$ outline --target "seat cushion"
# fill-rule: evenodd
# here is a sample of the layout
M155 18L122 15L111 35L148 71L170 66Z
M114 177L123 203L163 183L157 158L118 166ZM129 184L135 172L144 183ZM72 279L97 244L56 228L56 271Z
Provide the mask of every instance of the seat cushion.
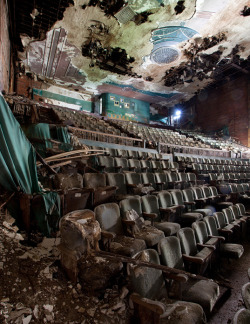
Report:
M110 252L112 252L128 256L132 256L138 252L142 251L142 250L146 249L146 245L144 240L138 239L133 238L125 236L116 236L113 242L111 242L110 247Z
M186 220L193 221L193 222L198 220L202 220L203 216L201 213L195 212L190 212L188 213L184 213L181 215L181 219L185 221Z
M183 298L184 300L196 303L202 306L203 310L207 313L211 312L219 296L220 292L219 286L215 282L208 280L200 280L195 282L195 284L191 279L191 283L183 292Z
M199 257L200 258L205 259L214 252L213 251L211 248L205 247L201 249L202 250L198 252L195 256L195 257Z
M238 244L228 243L224 243L226 244L221 244L221 248L220 251L222 255L229 258L238 259L241 257L244 251L244 249L242 245Z
M145 226L140 232L135 234L135 238L144 240L147 246L147 247L151 247L159 243L160 240L165 237L164 232L152 226Z
M181 227L180 226L178 223L169 222L165 222L157 223L155 221L154 225L156 228L164 232L165 236L169 236L174 235L179 231Z
M207 323L205 314L202 308L199 304L189 302L181 301L177 301L170 304L170 300L165 301L163 300L161 301L165 304L166 310L166 311L161 317L160 323L163 324L170 324L174 323L183 324L203 324ZM173 309L172 313L171 309Z
M208 208L204 209L195 209L195 212L201 213L204 217L207 216L212 216L213 214L212 210Z

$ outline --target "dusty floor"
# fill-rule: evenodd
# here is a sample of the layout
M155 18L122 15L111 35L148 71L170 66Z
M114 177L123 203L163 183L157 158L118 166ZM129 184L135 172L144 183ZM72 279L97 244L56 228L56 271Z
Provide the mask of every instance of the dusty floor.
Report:
M117 323L127 324L132 322L131 310L128 305L128 291L124 285L119 290L117 285L113 285L112 289L108 289L99 297L88 296L79 283L74 286L66 277L60 268L59 253L57 246L59 240L51 239L41 240L37 247L24 246L22 236L16 233L17 228L13 226L10 218L5 219L1 214L0 219L0 323L13 323L17 324L48 323L68 324ZM248 281L247 270L250 266L250 243L244 244L245 252L240 260L223 264L223 277L229 279L233 287L231 295L223 305L215 311L208 324L221 324L232 323L233 317L237 310L244 307L241 295L241 287Z
M129 291L125 288L118 289L115 285L111 289L107 289L99 298L93 296L89 296L83 291L79 283L74 286L65 276L60 267L59 256L59 252L56 246L58 243L58 239L45 239L36 247L26 246L22 244L23 240L20 234L15 233L16 228L11 225L11 219L5 221L2 214L0 217L0 323L10 323L21 324L38 323L77 324L104 323L128 323L130 315L127 300Z
M244 248L244 253L242 257L238 260L234 260L229 263L225 261L223 265L223 269L222 273L223 277L229 280L233 288L230 297L226 301L220 308L215 310L208 323L211 324L221 324L232 323L234 315L239 309L244 308L244 306L241 294L241 288L244 284L248 282L249 280L247 273L248 268L250 268L250 243L248 242L243 244Z

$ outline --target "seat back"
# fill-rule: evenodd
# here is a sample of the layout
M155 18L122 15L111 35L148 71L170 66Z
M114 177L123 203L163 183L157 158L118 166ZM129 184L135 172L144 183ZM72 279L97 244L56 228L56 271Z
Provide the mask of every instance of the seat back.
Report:
M98 164L102 167L104 167L105 171L114 172L114 158L110 156L97 156L98 162Z
M207 198L211 196L211 193L209 188L210 187L204 186L202 188L203 193L205 198Z
M197 221L199 222L194 222L192 225L192 229L194 230L195 236L197 242L202 244L207 242L209 238L207 228L205 222L201 221Z
M145 298L154 299L161 299L162 297L167 296L167 293L163 276L162 271L157 269L145 267L141 267L136 265L128 264L128 271L130 279L133 292L137 293L141 296ZM133 257L138 260L150 262L151 263L160 264L159 255L155 250L150 249L139 252Z
M188 178L187 174L183 172L180 172L177 174L180 181L184 182L188 182Z
M132 150L128 150L128 158L131 158L138 159L138 155L137 151Z
M115 157L114 160L116 166L118 167L122 167L123 170L129 170L128 161L126 158Z
M185 202L194 202L194 198L193 191L190 189L184 189L183 191L182 189L183 197Z
M233 214L231 210L228 208L226 208L221 211L223 212L228 223L232 223L235 219Z
M56 189L67 190L75 188L83 188L83 179L81 174L77 173L67 174L57 173L54 178L53 181L54 186Z
M132 184L137 185L142 183L141 174L139 173L132 172L130 173L131 172L125 174L125 176L126 180L128 184Z
M214 216L205 216L207 217L203 217L205 218L203 219L207 227L208 234L211 235L215 236L219 236L219 233L217 227L216 220Z
M134 169L135 172L141 172L141 164L139 160L135 159L129 159L128 164L129 162L129 167Z
M178 174L175 172L168 172L167 174L169 182L174 182L172 183L179 181Z
M142 215L141 200L140 198L136 198L132 197L130 198L125 199L121 201L120 202L120 210L122 217L125 217L127 211L131 211L132 209L136 211L139 216L141 216Z
M149 172L153 171L152 170L151 164L149 160L142 160L140 161L141 167L141 169L144 169L148 171Z
M239 210L236 205L231 205L233 206L229 206L229 208L231 211L233 215L234 219L236 219L240 218L240 215Z
M218 196L218 192L216 187L215 186L211 186L209 187L208 187L210 191L212 197L213 196Z
M127 188L125 180L125 175L121 173L107 173L106 175L108 184L111 186L117 186L118 188L116 192L116 194L126 195L127 193Z
M241 203L237 203L236 205L238 209L240 215L245 215L246 213L245 206Z
M200 199L204 198L202 190L200 187L192 187L192 189L194 193L195 199Z
M166 191L163 191L161 192L157 195L159 204L159 206L163 208L167 208L173 206L173 204L172 197L170 193Z
M189 172L188 174L187 172L188 180L189 182L196 183L196 177L195 173Z
M144 195L146 196L142 196L141 200L142 204L142 211L148 213L154 213L158 215L159 215L159 206L157 197L153 195ZM157 219L156 220L157 222Z
M95 188L101 187L105 187L106 185L106 178L105 174L95 173L85 173L83 176L84 183L85 187L90 188L97 189Z
M119 206L115 203L105 203L107 204L102 204L98 206L94 209L94 214L95 212L96 219L99 223L102 229L107 231L112 232L118 235L123 235L123 230L122 223L120 215L120 211Z
M154 187L154 188L156 187L154 174L152 173L141 173L142 183L145 184L152 184L150 185Z
M168 188L167 177L165 173L155 173L154 176L155 174L155 179L156 183L162 183L163 185L163 189L167 189Z
M184 205L183 196L182 191L180 190L173 190L172 192L171 190L171 194L174 204L177 205Z
M180 240L181 248L183 254L190 255L192 256L197 254L197 248L196 244L195 235L193 229L187 227L181 229L177 232L177 236Z
M181 247L180 242L178 238L174 236L170 236L162 239L158 244L158 250L161 257L162 264L167 266L171 268L175 268L180 270L184 270L184 263L183 261Z
M215 212L214 215L215 218L217 223L217 227L222 229L223 228L227 225L227 220L223 212Z

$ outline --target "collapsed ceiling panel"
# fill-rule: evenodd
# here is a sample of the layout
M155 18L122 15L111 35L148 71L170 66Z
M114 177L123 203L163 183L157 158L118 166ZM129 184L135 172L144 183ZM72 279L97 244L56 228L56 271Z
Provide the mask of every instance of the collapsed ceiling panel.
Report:
M170 107L182 100L188 100L206 86L220 79L219 75L226 72L221 66L232 65L227 70L227 77L236 73L248 73L248 64L250 37L247 27L250 19L247 13L246 1L220 0L199 0L195 1L159 0L150 1L138 0L119 1L109 0L87 0L61 1L53 0L49 7L45 0L35 0L33 5L25 3L20 16L17 31L22 33L24 51L20 57L27 70L45 78L47 82L70 88L78 87L79 91L99 94L105 91L114 93L122 91L124 95L135 97L141 96L164 107ZM21 27L24 21L32 27L29 32ZM40 36L46 31L46 38ZM33 32L40 27L40 32Z

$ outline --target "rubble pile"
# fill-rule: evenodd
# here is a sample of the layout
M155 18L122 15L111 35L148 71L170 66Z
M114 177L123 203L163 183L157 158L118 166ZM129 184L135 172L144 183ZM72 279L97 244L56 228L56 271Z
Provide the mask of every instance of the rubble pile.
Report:
M86 293L82 286L85 282L78 282L74 284L67 278L60 265L60 253L58 247L61 238L43 238L37 234L33 235L29 241L24 233L18 233L18 229L14 224L14 219L7 215L1 214L0 219L0 323L7 323L20 324L39 323L78 324L99 323L130 323L131 312L128 308L128 291L125 285L121 286L116 283L110 288L103 290L101 294L95 295Z

